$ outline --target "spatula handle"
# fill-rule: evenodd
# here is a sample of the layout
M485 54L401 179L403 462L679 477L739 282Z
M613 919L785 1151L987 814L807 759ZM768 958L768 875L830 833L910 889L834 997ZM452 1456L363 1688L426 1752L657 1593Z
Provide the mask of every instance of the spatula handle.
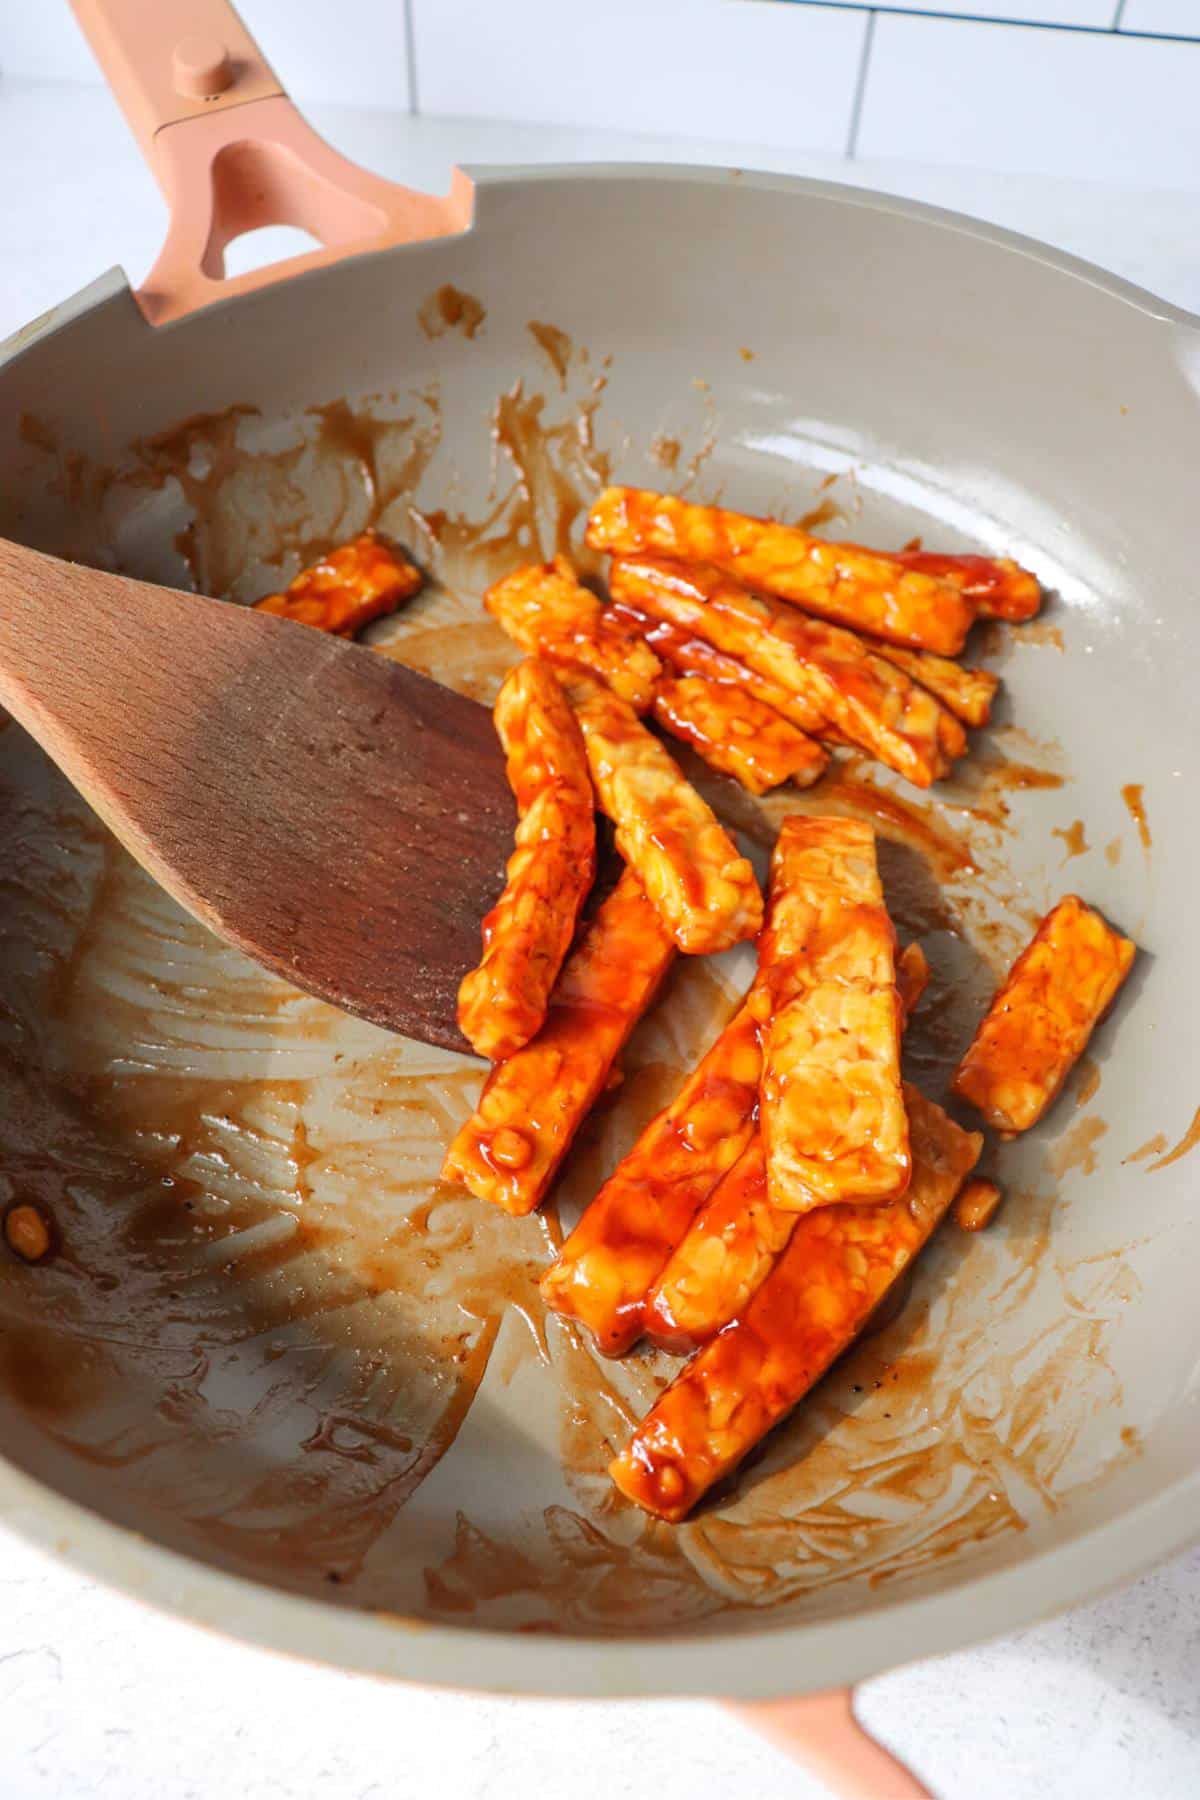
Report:
M312 130L287 98L263 54L227 0L71 0L74 10L166 197L171 219L162 252L136 297L150 322L163 324L224 298L233 297L365 251L458 233L470 227L474 184L456 169L447 196L429 196L372 175L336 152ZM235 238L266 225L293 225L309 232L322 247L234 277L225 276L224 251Z

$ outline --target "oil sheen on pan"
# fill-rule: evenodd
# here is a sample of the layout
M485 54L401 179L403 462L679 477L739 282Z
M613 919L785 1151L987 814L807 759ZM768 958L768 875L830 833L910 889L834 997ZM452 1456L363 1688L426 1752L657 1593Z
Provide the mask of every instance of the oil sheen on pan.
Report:
M605 1466L677 1364L659 1352L608 1364L540 1304L536 1281L578 1211L714 1035L753 972L750 948L676 966L665 999L630 1042L620 1087L587 1126L545 1215L518 1221L437 1184L442 1150L472 1107L478 1064L383 1034L296 993L213 941L159 893L15 729L0 730L0 850L13 876L0 958L0 1109L9 1156L3 1204L34 1203L53 1223L54 1249L36 1268L0 1254L0 1396L17 1422L13 1449L34 1471L180 1548L285 1587L403 1614L548 1630L670 1629L731 1609L786 1605L797 1615L831 1613L882 1586L919 1584L956 1557L986 1557L1131 1454L1107 1346L1111 1319L1136 1282L1122 1256L1070 1264L1052 1249L1053 1184L1009 1194L996 1227L968 1241L948 1230L935 1239L900 1315L846 1358L728 1491L681 1528L663 1529L614 1497ZM606 417L606 364L539 321L523 376L498 394L491 417L447 417L435 384L354 406L330 396L271 436L249 410L193 420L137 447L117 470L90 468L31 443L72 495L80 552L113 546L141 503L175 507L163 577L247 601L274 589L330 543L373 524L407 546L433 580L404 613L368 632L375 647L489 702L514 652L479 607L483 588L515 565L574 546L584 509L627 451L620 420ZM880 831L880 868L901 939L921 938L934 972L905 1051L911 1077L937 1097L998 974L1028 932L1030 906L1007 872L1012 805L1070 779L1060 760L1002 726L942 800L918 798L849 760L813 794L755 800L682 759L747 845L768 844L783 809L856 811ZM679 486L707 476L718 416L708 387L689 392L643 456L647 481L670 454ZM483 433L496 452L491 498L459 503L452 446ZM437 300L429 320L483 354L485 318ZM843 504L801 470L794 511Z

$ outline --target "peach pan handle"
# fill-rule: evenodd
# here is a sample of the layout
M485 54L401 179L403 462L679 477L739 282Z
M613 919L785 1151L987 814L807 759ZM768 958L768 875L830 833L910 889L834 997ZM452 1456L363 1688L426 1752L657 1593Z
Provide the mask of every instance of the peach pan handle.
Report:
M808 1766L839 1800L934 1800L928 1789L860 1726L854 1714L852 1690L844 1687L791 1700L731 1704L732 1712L786 1753Z
M468 228L473 212L473 183L457 168L446 197L426 195L374 176L334 151L300 116L228 0L71 0L74 11L166 198L170 219L163 250L136 297L150 323L166 324L224 297L242 294L366 250L455 234ZM239 235L265 225L292 225L309 231L323 247L232 278L224 276L224 250Z

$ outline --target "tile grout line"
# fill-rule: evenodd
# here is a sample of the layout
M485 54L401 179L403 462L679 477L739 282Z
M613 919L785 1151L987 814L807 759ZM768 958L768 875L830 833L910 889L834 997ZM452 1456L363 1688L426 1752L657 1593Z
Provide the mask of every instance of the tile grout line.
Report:
M404 22L404 39L408 78L409 113L414 116L420 113L414 14L415 0L403 0Z
M881 0L869 9L873 13L910 18L1007 27L1080 36L1109 36L1119 29L1123 38L1132 40L1171 43L1200 44L1200 25L1195 32L1127 30L1120 26L1127 0L1117 0L1117 15L1112 25L1086 24L1023 18L1018 15L979 14L956 8L947 0L945 10L932 11L896 0ZM801 10L821 9L844 11L854 0L785 0Z
M845 152L846 160L855 160L857 152L857 144L872 51L877 14L873 8L868 12L854 94Z

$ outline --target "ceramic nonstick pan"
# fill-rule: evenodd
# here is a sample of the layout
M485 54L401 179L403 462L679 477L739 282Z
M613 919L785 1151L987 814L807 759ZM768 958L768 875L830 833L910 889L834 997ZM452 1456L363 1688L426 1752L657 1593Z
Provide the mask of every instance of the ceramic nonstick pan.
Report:
M35 1268L0 1255L0 1516L122 1587L249 1638L360 1670L512 1692L708 1694L760 1699L821 1689L1021 1625L1139 1570L1195 1537L1200 1501L1200 1307L1196 1305L1200 947L1194 822L1200 649L1200 322L1098 271L1011 235L880 195L732 170L577 168L460 175L444 200L412 195L357 172L308 134L233 17L214 5L97 3L81 9L173 207L167 250L141 291L114 271L9 341L0 372L0 530L39 547L244 601L275 588L316 551L374 520L427 566L428 593L376 634L378 648L485 699L511 654L478 605L483 586L516 562L579 546L582 508L608 476L798 518L864 542L1013 553L1052 591L1042 619L973 644L1006 682L998 721L933 798L849 773L793 803L865 811L879 823L889 897L903 936L920 936L936 975L913 1046L917 1077L937 1086L1033 917L1066 890L1090 898L1142 946L1134 977L1044 1126L994 1153L1008 1200L987 1233L941 1231L899 1315L841 1364L736 1482L681 1528L656 1525L613 1496L604 1464L673 1367L646 1352L608 1365L540 1311L535 1283L556 1238L712 1032L747 973L746 961L687 962L631 1046L622 1090L586 1131L546 1217L515 1222L436 1184L441 1149L478 1088L479 1064L380 1034L286 988L204 934L135 868L13 724L0 733L0 1200L33 1199L54 1221L56 1253ZM305 226L324 248L226 282L221 250L240 231L277 221ZM709 787L750 843L767 844L779 812Z

